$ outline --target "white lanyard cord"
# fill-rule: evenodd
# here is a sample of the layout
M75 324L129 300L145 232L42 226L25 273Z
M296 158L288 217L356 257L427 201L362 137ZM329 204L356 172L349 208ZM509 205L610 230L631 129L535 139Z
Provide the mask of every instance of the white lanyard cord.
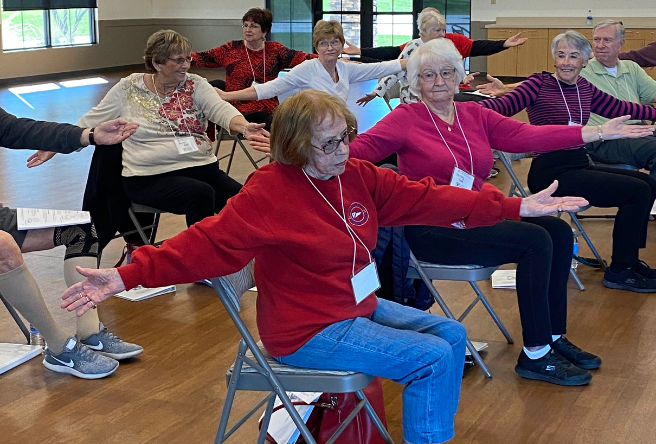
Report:
M606 81L614 92L615 96L618 100L622 100L619 96L618 92L615 88L610 82L607 78L606 76L603 76ZM628 87L628 82L625 77L624 79L625 89L627 93L627 101L631 101L629 88ZM619 77L615 76L616 80Z
M189 129L188 125L184 122L184 112L178 99L178 104L180 109L182 118L181 122L184 123L184 124L187 129L187 133L191 136L192 136L192 134L189 130ZM158 93L157 90L155 83L155 78L153 73L152 76L153 86L155 90L155 92L161 107L163 106L163 102ZM177 139L177 137L169 119L165 118L166 121L169 126L172 133L175 139ZM177 91L177 86L176 89Z
M357 244L355 238L361 243L367 252L369 259L370 264L372 261L371 255L366 245L355 232L348 224L346 220L344 207L342 187L340 179L338 175L337 178L339 185L341 202L342 210L342 216L340 214L321 192L312 181L309 177L304 169L302 169L304 174L310 183L314 188L321 196L330 207L344 223L347 229L347 232L350 236L353 242L354 248L352 268L352 276L355 276L355 267Z
M433 117L432 113L426 104L422 101L425 106L430 117L436 129L443 141L443 142L451 154L455 162L456 168L460 168L458 162L453 152L446 141L438 127ZM454 102L455 117L464 139L468 148L470 159L470 167L471 175L474 176L473 167L473 161L472 152L469 144L458 117L457 108Z
M563 92L562 88L560 84L560 80L556 76L556 81L558 85L566 107L569 117L569 121L572 122L572 119L569 107L566 99ZM583 125L583 115L581 102L578 84L576 83L575 85L576 87L579 105L580 111L580 124Z
M263 83L266 83L266 52L265 54L266 42L263 48ZM257 83L253 66L251 62L250 57L248 52L248 48L244 42L244 44L245 48L250 67L252 72L253 78L253 83Z

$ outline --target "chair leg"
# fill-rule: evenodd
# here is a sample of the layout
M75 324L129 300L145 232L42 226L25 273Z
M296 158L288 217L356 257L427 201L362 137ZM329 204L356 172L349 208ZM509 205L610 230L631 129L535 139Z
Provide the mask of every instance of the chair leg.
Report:
M243 340L239 344L238 353L230 380L228 385L228 389L225 400L215 440L215 444L222 444L227 437L225 434L232 406L236 392L237 386L243 363L241 357L245 354L247 347Z
M251 163L255 169L258 169L259 168L257 163L250 154L245 146L241 141L242 140L237 139L236 142L238 142L243 151L248 158Z
M331 436L326 442L325 444L332 444L338 439L341 434L352 421L362 408L366 405L367 401L361 398L360 402L356 406L342 422L335 432Z
M234 157L234 153L235 155L237 141L235 140L232 147L230 156L229 157L228 166L226 170L226 174L230 175L229 174Z
M132 221L141 238L145 245L149 245L149 240L139 222L135 214L131 208L128 209L128 214Z
M570 269L570 275L572 276L576 283L579 288L579 290L583 291L585 288L579 278L575 270L571 268Z
M262 420L260 431L258 439L257 444L265 444L265 440L266 438L273 409L276 398L276 396L272 396L267 404L267 407L264 416Z
M3 303L9 312L15 322L25 337L28 345L30 343L30 334L28 329L12 305L11 306L0 293L0 299Z
M491 373L478 352L475 348L470 339L467 336L466 341L466 347L470 352L476 364L480 366L484 373L487 378L492 378L492 373Z
M603 271L607 268L605 261L601 257L594 245L581 225L576 215L572 212L568 212L572 221L576 225L578 233L583 236L584 239L595 257L599 262Z
M506 339L509 344L513 344L514 341L507 330L502 322L494 310L489 303L489 302L476 283L471 280L469 283L476 293L492 318Z
M162 213L155 213L155 217L152 228L151 229L151 233L149 241L150 241L149 244L153 245L155 244L156 236L159 224L160 218L160 214Z
M356 396L361 400L365 401L364 407L367 413L373 422L375 426L381 435L384 441L388 444L394 444L394 442L377 414L366 397L362 390L356 392Z

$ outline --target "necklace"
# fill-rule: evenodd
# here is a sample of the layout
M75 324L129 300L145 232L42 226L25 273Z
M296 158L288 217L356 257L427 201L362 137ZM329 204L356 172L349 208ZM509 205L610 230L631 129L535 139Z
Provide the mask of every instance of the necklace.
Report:
M169 95L176 91L177 87L177 86L178 85L174 86L172 90L167 92L162 88L162 94L164 94L164 97L168 97ZM154 86L155 92L158 96L159 98L159 94L157 90L156 83L156 79L155 74L152 74L153 88Z

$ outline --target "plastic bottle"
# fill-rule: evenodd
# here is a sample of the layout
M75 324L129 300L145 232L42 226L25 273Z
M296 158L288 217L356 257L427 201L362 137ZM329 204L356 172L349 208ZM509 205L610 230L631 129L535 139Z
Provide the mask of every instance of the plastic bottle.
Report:
M572 229L574 241L573 246L573 255L577 256L579 251L579 247L578 240L576 234L576 230ZM578 260L577 262L574 258L572 259L571 268L574 270L576 270L578 266Z
M586 21L587 25L592 25L593 21L592 13L590 9L588 12Z
M33 345L37 345L43 347L41 348L45 348L45 341L43 337L35 327L31 324L30 325L30 344Z

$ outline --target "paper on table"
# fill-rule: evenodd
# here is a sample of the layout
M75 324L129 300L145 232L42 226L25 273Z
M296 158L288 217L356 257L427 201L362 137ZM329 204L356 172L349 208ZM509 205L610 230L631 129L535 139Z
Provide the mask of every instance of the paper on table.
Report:
M300 433L287 411L283 408L273 413L270 422L267 432L278 443L295 443L298 438ZM292 402L302 401L306 403L317 401L322 392L286 392ZM305 423L309 417L314 407L310 406L297 405L295 408ZM278 397L274 404L274 408L282 404ZM261 416L259 421L263 420Z
M492 283L492 288L509 289L516 289L516 269L510 270L497 270L493 273L491 277Z
M174 285L162 287L148 288L138 286L128 291L124 291L117 294L114 296L133 301L139 301L153 297L176 291L176 286Z
M91 222L90 212L86 211L54 210L50 209L17 208L17 224L19 230L27 230L63 226L85 224Z

